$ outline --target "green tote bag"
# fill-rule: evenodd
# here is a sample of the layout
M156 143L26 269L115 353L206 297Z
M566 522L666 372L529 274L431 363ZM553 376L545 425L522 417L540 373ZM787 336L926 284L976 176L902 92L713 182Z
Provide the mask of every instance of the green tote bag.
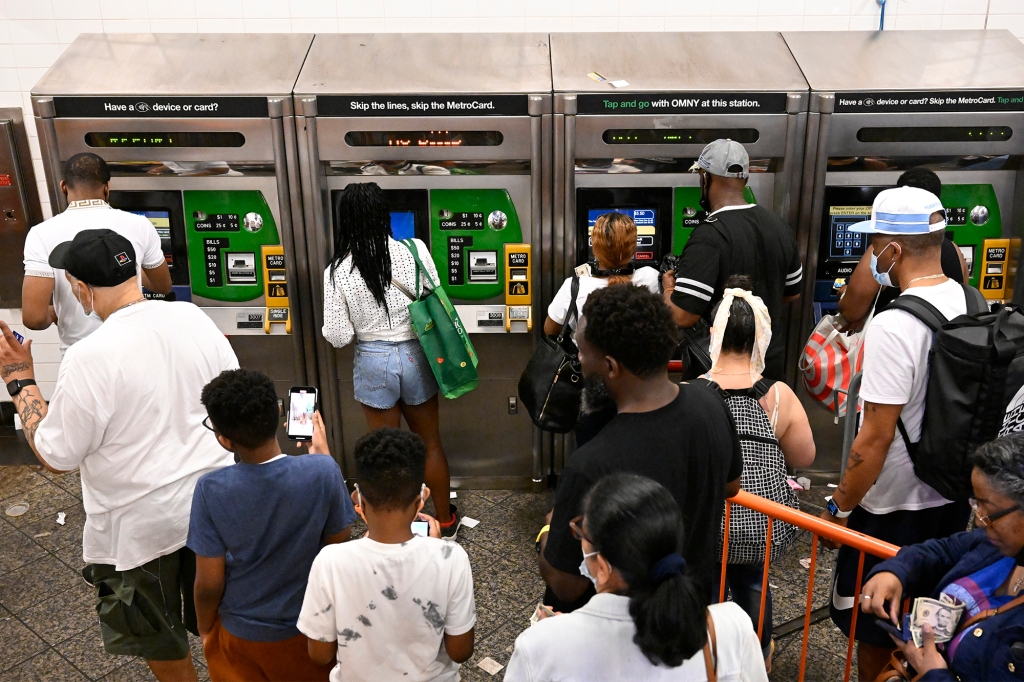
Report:
M416 288L415 295L394 279L393 283L411 299L408 309L410 314L412 325L442 393L447 399L454 399L476 388L479 382L479 375L477 371L478 356L457 312L439 283L435 284L420 259L415 245L412 240L401 240L402 244L408 248L416 263ZM425 276L431 287L421 292L421 274Z

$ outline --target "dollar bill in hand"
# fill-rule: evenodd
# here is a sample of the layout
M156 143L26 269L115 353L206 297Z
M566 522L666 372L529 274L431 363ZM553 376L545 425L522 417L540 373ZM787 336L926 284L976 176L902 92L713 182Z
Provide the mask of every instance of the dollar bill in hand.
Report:
M950 641L954 636L964 609L964 605L957 605L928 598L919 598L914 601L911 619L911 634L916 646L921 647L923 642L921 627L926 623L931 626L936 644Z

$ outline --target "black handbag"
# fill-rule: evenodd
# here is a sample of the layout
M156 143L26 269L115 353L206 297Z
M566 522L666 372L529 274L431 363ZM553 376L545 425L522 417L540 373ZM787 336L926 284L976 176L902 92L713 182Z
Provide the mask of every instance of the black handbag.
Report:
M701 318L693 327L681 329L682 340L680 345L681 351L681 359L684 365L683 370L682 381L688 381L694 379L710 371L712 364L709 352L710 340L710 326Z
M535 426L542 430L557 433L566 433L572 430L579 418L583 385L583 376L577 355L578 351L570 336L570 322L578 317L576 301L579 288L579 276L574 274L571 289L571 302L560 333L555 337L544 335L537 344L531 358L521 376L518 386L518 393Z

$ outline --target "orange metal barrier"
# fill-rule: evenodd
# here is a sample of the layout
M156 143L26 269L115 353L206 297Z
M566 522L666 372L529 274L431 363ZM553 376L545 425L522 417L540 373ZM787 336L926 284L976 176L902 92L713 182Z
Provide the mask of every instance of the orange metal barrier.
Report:
M724 601L725 597L730 518L732 504L738 504L768 516L766 544L759 619L756 627L759 640L763 632L765 603L767 596L771 555L771 543L774 521L779 520L812 533L808 586L799 671L799 682L804 682L811 618L815 571L819 536L833 542L848 546L859 551L859 558L853 608L843 682L849 682L850 677L856 627L859 611L865 553L885 559L895 556L899 547L821 519L806 513L741 490L736 496L727 499L725 517L719 601Z

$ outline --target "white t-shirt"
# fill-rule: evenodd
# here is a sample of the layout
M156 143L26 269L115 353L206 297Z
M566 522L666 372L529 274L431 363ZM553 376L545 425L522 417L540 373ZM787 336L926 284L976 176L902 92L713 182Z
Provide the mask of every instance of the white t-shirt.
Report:
M338 641L337 664L330 674L331 682L349 682L387 680L458 680L459 665L451 661L443 645L443 635L462 635L474 628L476 619L471 568L466 551L453 541L416 537L402 544L384 544L365 538L323 548L313 563L297 627L307 637L322 642Z
M158 234L152 223L144 217L112 208L101 200L73 202L67 210L33 227L26 237L24 247L24 266L26 276L54 278L54 306L58 319L57 327L62 351L94 332L100 325L99 321L87 316L76 298L62 270L52 268L47 261L56 245L72 240L82 230L107 228L115 231L130 241L135 249L137 262L142 268L153 269L165 261Z
M934 335L925 324L909 313L898 310L885 310L874 317L865 332L864 345L863 375L860 396L862 401L890 405L904 405L901 416L912 442L917 442L921 435L929 370L928 357ZM936 491L916 477L904 440L897 429L880 475L859 505L871 513L882 514L898 510L917 510L941 506L949 502ZM961 284L949 280L938 285L913 287L900 295L916 295L931 304L949 319L967 313L966 300Z
M563 324L571 303L571 296L572 276L565 280L548 307L547 315L556 323ZM579 277L579 288L576 300L578 316L582 314L583 306L590 294L597 290L608 286L608 278L585 275ZM635 270L631 278L634 285L648 288L653 293L658 294L660 276L657 270L648 266L644 266ZM571 320L570 325L574 335L578 320Z
M585 606L571 613L545 618L519 635L504 678L506 682L537 682L555 680L566 682L592 682L602 680L638 680L661 682L706 682L708 678L702 650L675 668L652 665L633 640L635 625L629 613L629 597L608 593L594 595ZM732 601L709 606L709 611L715 626L717 658L716 673L720 682L768 682L764 661L757 636L747 614Z
M324 272L324 320L322 332L326 340L337 348L347 345L355 337L361 341L406 341L416 338L408 311L411 299L396 286L390 284L385 291L386 309L377 303L357 268L353 270L353 260L351 254L338 265L333 278L330 265ZM388 242L392 266L392 279L398 281L412 294L416 293L416 263L408 248L400 242L389 238ZM436 267L426 245L416 238L415 242L420 260L429 273L421 272L420 291L440 282Z
M80 467L86 522L82 538L85 562L111 565L126 571L185 546L195 483L202 474L233 463L233 456L219 445L213 434L201 425L207 413L200 401L201 389L222 371L238 368L238 362L225 336L199 308L186 302L145 301L116 311L91 335L69 348L60 369L48 412L39 425L34 440L39 453L50 466L64 471Z

